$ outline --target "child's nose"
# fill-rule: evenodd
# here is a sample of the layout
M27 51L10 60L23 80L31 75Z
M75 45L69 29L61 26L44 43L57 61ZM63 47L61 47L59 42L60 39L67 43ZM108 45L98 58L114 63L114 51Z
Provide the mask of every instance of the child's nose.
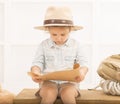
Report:
M62 40L61 36L58 36L57 39L57 41L61 41Z

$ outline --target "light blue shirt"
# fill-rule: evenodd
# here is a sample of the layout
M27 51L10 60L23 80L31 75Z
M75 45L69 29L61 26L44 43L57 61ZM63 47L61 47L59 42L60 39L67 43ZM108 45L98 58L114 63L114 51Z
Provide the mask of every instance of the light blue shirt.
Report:
M75 63L79 63L81 67L82 66L87 66L88 63L86 57L83 52L82 49L82 47L80 47L78 42L77 42L73 39L71 39L69 38L64 45L60 46L56 45L50 38L45 40L39 45L39 46L35 55L34 59L32 63L32 67L33 66L35 65L40 67L42 71L42 73L46 73L56 71L64 70L70 68L72 69L74 64Z

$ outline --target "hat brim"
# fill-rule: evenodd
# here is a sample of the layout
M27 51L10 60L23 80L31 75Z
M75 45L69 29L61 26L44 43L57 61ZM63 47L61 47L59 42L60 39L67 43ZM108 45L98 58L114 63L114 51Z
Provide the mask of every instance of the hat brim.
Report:
M74 26L63 24L52 24L48 25L42 26L37 26L33 28L40 30L48 31L47 27L52 26L70 26L71 27L71 31L75 31L83 29L83 27L81 26Z

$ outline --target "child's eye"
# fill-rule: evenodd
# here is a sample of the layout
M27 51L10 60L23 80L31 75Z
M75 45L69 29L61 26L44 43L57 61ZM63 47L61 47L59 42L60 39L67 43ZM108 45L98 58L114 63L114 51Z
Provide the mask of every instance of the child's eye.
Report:
M57 34L52 34L53 36L57 36Z
M65 36L65 34L61 34L61 36Z

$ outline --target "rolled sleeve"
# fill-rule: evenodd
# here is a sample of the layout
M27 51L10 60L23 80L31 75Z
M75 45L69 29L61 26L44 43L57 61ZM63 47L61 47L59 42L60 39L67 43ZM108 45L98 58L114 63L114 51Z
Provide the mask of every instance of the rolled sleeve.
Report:
M32 66L36 66L40 67L41 70L45 69L44 68L44 57L43 48L41 44L40 44L37 50L32 63Z
M88 59L85 51L83 47L79 46L78 47L77 56L76 60L78 64L79 63L81 67L86 66L84 67L89 67L88 64Z

